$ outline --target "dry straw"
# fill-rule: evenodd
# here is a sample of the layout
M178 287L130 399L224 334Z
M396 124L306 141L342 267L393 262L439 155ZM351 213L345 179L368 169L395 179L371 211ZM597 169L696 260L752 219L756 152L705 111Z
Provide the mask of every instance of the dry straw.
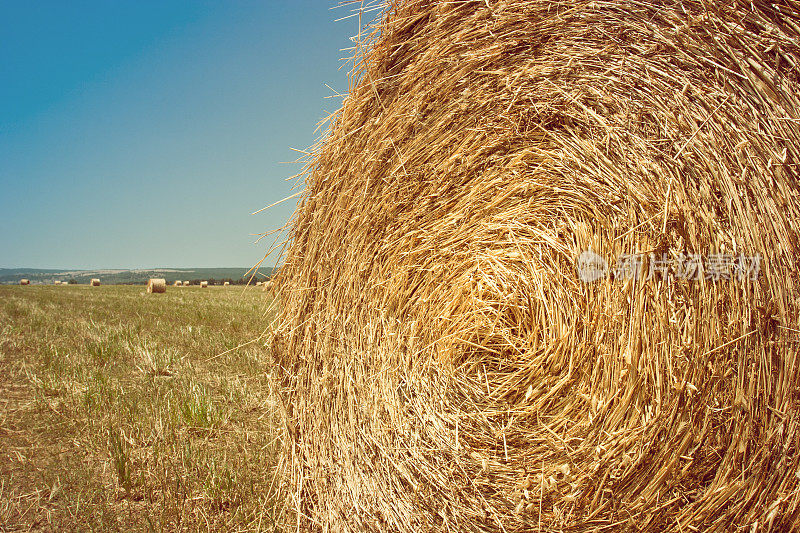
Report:
M100 286L100 280L96 278L94 278L90 280L90 286Z
M200 287L203 288L207 288L208 286L208 281L201 281L200 283Z
M166 293L166 280L159 278L150 278L147 284L147 293Z
M19 284L22 285L30 285L30 283L29 279L23 279L25 278L21 279L20 280Z
M800 6L797 2L593 1L409 1L393 4L367 39L362 35L350 91L308 165L305 192L293 219L290 244L276 282L283 304L272 350L283 373L287 435L282 462L293 529L327 531L787 531L800 529L800 368L798 300L800 205ZM588 249L613 263L624 254L653 253L658 260L644 266L681 265L681 257L699 253L704 263L699 280L688 280L675 270L638 280L621 275L589 283L579 280L575 258ZM761 257L758 279L713 279L715 253Z

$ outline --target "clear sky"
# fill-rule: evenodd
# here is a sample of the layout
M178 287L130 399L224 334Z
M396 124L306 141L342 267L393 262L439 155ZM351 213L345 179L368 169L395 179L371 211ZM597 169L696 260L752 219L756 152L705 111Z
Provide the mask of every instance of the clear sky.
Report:
M334 21L351 13L347 7L332 9L337 0L172 1L168 0L0 2L0 267L65 268L127 268L251 266L262 258L271 239L255 244L253 234L277 228L287 221L296 203L292 200L254 216L250 213L294 193L285 179L300 171L293 148L305 149L314 142L316 125L342 102L325 84L344 94L350 65L342 61L358 28L358 17Z

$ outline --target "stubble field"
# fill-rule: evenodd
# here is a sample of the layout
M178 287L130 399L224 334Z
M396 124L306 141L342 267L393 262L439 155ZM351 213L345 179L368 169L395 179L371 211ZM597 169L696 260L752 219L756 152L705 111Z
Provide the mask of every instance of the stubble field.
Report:
M279 521L275 497L279 483L275 475L275 457L280 437L263 335L270 318L266 313L268 300L260 289L169 287L166 294L147 294L140 286L0 286L0 530L113 530L172 531L176 530L273 531Z

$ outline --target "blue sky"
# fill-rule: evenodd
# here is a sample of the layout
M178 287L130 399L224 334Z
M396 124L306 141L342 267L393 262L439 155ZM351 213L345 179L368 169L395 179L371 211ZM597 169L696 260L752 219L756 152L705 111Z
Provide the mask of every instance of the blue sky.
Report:
M0 2L0 267L67 268L125 268L251 266L262 258L270 240L255 244L252 234L277 228L287 221L295 204L293 200L254 216L250 213L294 193L285 179L300 171L293 148L305 149L315 141L317 123L341 104L326 85L346 93L349 64L341 61L358 29L358 17L334 21L349 14L348 8L332 9L335 0L232 1Z

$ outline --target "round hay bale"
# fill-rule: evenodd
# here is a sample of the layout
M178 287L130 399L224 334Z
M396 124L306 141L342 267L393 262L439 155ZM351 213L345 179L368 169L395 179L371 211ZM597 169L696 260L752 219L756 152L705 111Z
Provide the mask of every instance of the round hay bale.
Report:
M190 286L190 282L188 281L183 281L183 286L186 287Z
M22 280L21 278L19 284L22 285L30 285L30 280L28 279L23 278Z
M255 285L258 287L262 286L264 284L260 281L257 281Z
M264 282L262 288L263 286L263 291L272 291L274 286L272 280L270 280Z
M90 280L90 286L100 286L100 280L96 278L94 278Z
M176 280L173 285L173 286L178 287L182 286L182 281L180 280Z
M62 282L59 280L55 280L54 283L54 285L61 285Z
M203 288L207 288L208 286L208 281L201 281L200 283L200 287Z
M291 241L275 284L284 301L272 350L282 374L287 433L283 457L288 505L301 529L348 531L695 531L794 530L800 527L800 364L798 269L800 257L800 89L800 12L795 2L592 1L540 2L498 0L489 2L393 2L362 51L348 95L307 169L305 193L292 222Z
M147 293L166 293L166 280L161 278L150 278L147 284Z
M226 281L223 284L223 286L227 286L226 287L230 285L230 282Z

